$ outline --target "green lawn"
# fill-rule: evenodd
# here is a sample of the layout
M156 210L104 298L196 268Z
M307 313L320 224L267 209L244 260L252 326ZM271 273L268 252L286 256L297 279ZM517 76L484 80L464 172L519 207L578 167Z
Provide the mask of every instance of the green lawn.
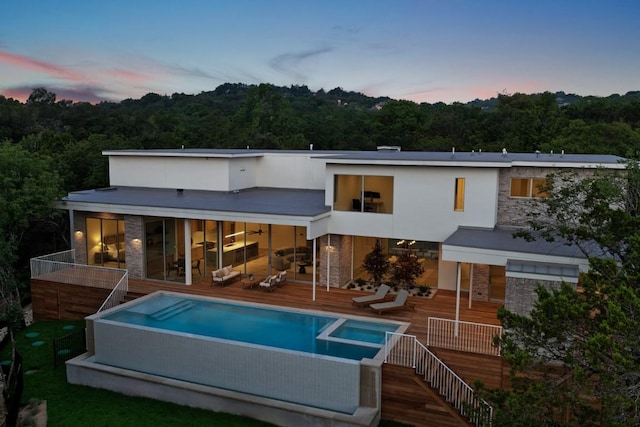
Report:
M36 323L16 334L16 344L23 357L25 385L22 400L25 404L32 399L47 400L48 427L68 426L72 427L83 426L102 427L151 426L155 427L176 426L184 427L199 426L270 426L271 424L248 418L187 407L149 399L127 396L112 392L67 383L64 363L54 369L53 348L53 339L61 337L70 333L64 326L73 325L77 328L84 328L84 321L54 321ZM7 347L1 354L1 361L7 360L11 351ZM382 422L381 426L398 426L401 424ZM31 345L37 341L43 341L43 345L35 346Z

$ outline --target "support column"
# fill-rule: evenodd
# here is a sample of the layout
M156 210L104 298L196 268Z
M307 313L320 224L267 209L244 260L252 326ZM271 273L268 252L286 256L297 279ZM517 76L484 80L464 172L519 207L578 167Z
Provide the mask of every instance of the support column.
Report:
M454 337L458 337L459 327L460 309L461 275L461 263L457 261L456 278L456 311L455 316L454 333Z
M312 301L315 301L316 297L316 269L314 266L312 276ZM313 266L318 265L317 263L318 261L316 256L317 242L317 238L313 238Z
M184 219L184 232L185 264L184 268L185 280L185 285L192 285L192 280L191 257L191 225L189 219Z

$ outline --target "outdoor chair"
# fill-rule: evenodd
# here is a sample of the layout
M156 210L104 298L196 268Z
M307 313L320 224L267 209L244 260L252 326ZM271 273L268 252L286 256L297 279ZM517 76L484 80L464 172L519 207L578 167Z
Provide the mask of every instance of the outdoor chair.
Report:
M283 286L287 279L287 270L279 272L276 276L276 285L279 286Z
M369 304L384 302L389 300L389 296L390 286L385 284L381 284L378 288L375 294L371 295L356 297L352 297L352 305L360 307L371 305Z
M408 291L404 290L400 290L396 296L395 300L381 303L371 304L370 307L373 311L377 311L379 315L380 314L385 311L395 310L396 309L407 308L414 309L414 304L407 304L407 299L409 295Z
M269 276L259 283L259 286L264 290L272 291L275 289L277 282L276 283L277 277L277 275L272 275L274 276Z

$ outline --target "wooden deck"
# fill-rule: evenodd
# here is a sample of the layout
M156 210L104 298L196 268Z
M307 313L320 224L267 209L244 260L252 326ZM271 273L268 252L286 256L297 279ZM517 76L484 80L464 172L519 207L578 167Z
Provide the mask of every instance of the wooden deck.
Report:
M403 309L377 314L366 308L353 307L351 297L364 295L361 291L347 289L316 287L315 302L312 297L312 285L290 281L272 292L267 292L258 287L245 288L242 281L238 280L224 287L212 286L210 281L202 281L189 286L162 282L129 279L129 290L130 298L161 290L267 304L364 316L386 318L410 323L407 334L415 335L421 342L426 343L427 317L455 318L456 297L454 292L438 290L432 298L409 297L409 303L413 304L414 310ZM383 417L412 425L430 425L428 420L449 418L451 414L440 405L433 403L434 397L428 388L414 387L412 393L398 393L406 384L407 379L399 375L383 375L383 390L387 390L382 409ZM434 353L470 385L478 378L489 387L504 387L508 378L508 369L499 357L431 348ZM32 280L34 316L38 320L37 307L49 307L46 317L50 317L56 304L60 307L67 298L72 299L74 292L64 288L76 285L63 285L47 280ZM460 305L460 320L471 322L499 325L496 313L501 304L474 301L470 310L467 297L464 293ZM63 317L82 316L81 311L91 304L74 302L75 311L65 311ZM442 425L466 425L453 418ZM96 300L104 301L101 291ZM54 286L61 290L53 293ZM88 298L89 293L84 293L84 298ZM413 410L407 410L407 405L411 406ZM415 378L409 382L415 383Z

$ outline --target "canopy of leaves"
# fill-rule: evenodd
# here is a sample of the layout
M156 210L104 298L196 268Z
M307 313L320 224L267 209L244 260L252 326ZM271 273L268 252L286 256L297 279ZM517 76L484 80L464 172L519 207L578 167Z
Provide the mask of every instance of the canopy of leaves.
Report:
M554 189L541 211L532 213L531 225L549 239L563 238L579 246L590 257L590 271L582 276L580 291L566 283L558 289L538 288L538 302L527 317L502 309L499 314L506 331L500 341L504 357L512 366L512 391L493 391L486 396L498 407L496 425L579 425L640 426L640 237L639 219L640 170L635 162L630 162L625 172L598 171L593 178L580 180L573 176L555 176Z

